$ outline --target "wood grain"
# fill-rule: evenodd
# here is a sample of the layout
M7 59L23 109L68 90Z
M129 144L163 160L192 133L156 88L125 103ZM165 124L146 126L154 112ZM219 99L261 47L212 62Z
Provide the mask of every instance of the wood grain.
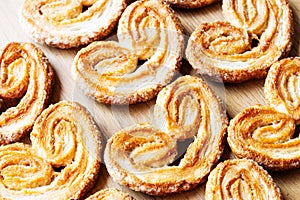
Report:
M79 102L88 108L95 119L104 138L104 141L117 131L135 123L153 120L153 107L155 99L148 102L129 106L109 106L97 103L84 95L70 76L70 70L73 59L78 49L62 50L53 48L43 45L37 44L45 53L49 60L55 71L56 77L52 101L54 103L60 100L71 100ZM264 80L257 80L239 84L211 84L221 98L225 102L229 117L233 117L243 109L251 105L258 104L265 104L263 93ZM12 0L8 1L0 0L0 48L10 41L32 41L23 31L20 26L18 20L18 13L22 0ZM115 183L108 174L103 163L99 176L97 186L90 192L93 193L103 188L112 187L118 188L129 193L137 199L178 200L188 199L195 200L204 199L205 183L191 191L164 197L153 197L132 191ZM223 20L221 3L217 3L200 9L192 10L175 9L184 27L187 39L191 33L201 22L210 21ZM281 188L285 200L294 200L299 199L300 191L300 169L296 170L281 172L270 172L277 185ZM288 0L293 11L295 33L293 47L290 56L299 56L300 50L300 7L299 0ZM189 73L194 74L187 62L183 62L183 66L182 73ZM228 148L224 153L224 159L233 156Z

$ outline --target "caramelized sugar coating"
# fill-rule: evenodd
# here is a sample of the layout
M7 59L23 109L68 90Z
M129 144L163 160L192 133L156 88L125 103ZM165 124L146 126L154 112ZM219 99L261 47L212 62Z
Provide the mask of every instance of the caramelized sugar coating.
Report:
M174 82L166 87L159 93L154 110L155 120L153 124L147 123L134 125L116 133L108 140L104 155L104 159L109 173L115 181L134 190L143 192L152 195L164 195L192 189L198 184L203 182L218 160L223 152L225 136L227 125L227 119L225 111L218 99L202 79L190 76L185 76L179 78ZM189 145L184 155L178 164L173 164L180 156L178 150L177 143L181 141L194 139Z
M168 5L165 4L158 0L140 1L136 1L126 8L119 22L118 29L118 36L119 42L111 41L103 41L95 42L80 50L77 54L74 60L72 69L74 80L76 80L79 86L87 95L91 96L101 103L110 104L132 104L149 100L156 96L159 91L172 80L181 65L184 43L182 27L178 19ZM143 62L140 65L138 61Z
M51 106L43 111L36 121L30 136L31 142L31 146L23 143L16 143L3 146L0 147L0 169L1 173L0 180L0 199L78 199L84 195L93 185L97 177L100 167L101 151L102 145L99 131L87 110L77 103L66 101L62 101Z
M275 63L270 69L266 80L264 89L265 97L270 106L276 109L277 111L286 113L296 120L296 123L299 124L300 122L300 62L300 57L290 57L292 58L287 58Z
M300 137L294 137L295 125L295 120L288 115L277 111L269 106L256 105L245 109L231 120L228 129L228 142L234 154L241 158L248 158L256 161L266 167L273 170L284 170L298 168L300 163Z
M28 35L34 39L35 41L59 48L69 48L87 44L107 36L113 29L116 25L123 11L127 5L127 0L67 0L63 1L57 0L25 0L20 10L19 17L20 24Z
M277 170L286 170L300 167L300 140L299 135L295 134L296 124L299 124L299 83L300 63L298 57L283 59L274 63L269 70L266 80L264 89L265 97L270 106L257 105L247 108L242 111L231 120L228 129L228 142L233 152L240 158L250 158L270 169Z
M33 44L29 43L8 43L0 54L0 67L1 73L0 82L0 97L8 102L20 100L18 104L5 110L5 108L0 108L4 110L0 116L0 145L18 141L30 131L36 119L47 105L49 99L54 78L53 70L43 52Z
M206 200L215 200L238 199L267 199L282 200L283 198L278 187L276 185L271 177L266 170L265 170L255 162L251 160L245 159L235 159L231 160L227 160L223 162L218 164L216 168L210 173L206 186L205 197Z
M223 7L223 14L227 22L204 22L193 32L189 40L186 52L187 59L195 70L199 73L208 76L217 81L232 82L241 82L257 78L264 78L267 74L269 67L280 58L287 56L291 48L293 31L293 26L292 13L287 0L262 0L258 1L254 0L245 1L241 0L223 0L222 9Z

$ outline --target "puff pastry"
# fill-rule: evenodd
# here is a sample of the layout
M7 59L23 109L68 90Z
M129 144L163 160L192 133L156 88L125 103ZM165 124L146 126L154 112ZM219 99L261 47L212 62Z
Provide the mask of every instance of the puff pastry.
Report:
M235 159L231 160L226 160L225 162L218 164L216 168L209 174L207 185L206 183L205 198L207 200L214 200L237 199L264 199L281 200L283 199L279 189L274 182L271 176L260 166L255 162L251 160L245 159Z
M275 1L271 0L254 1L232 0L224 0L222 6L224 16L227 22L210 22L202 23L192 34L188 42L186 53L187 59L195 70L201 74L212 77L215 81L234 82L240 82L252 79L265 77L270 66L280 58L287 56L291 48L293 31L292 13L287 0L279 0Z
M199 8L204 6L220 1L218 0L164 0L164 1L177 7L179 7L189 9Z
M300 140L299 136L295 137L294 135L295 129L295 120L288 115L277 111L269 106L256 105L245 109L231 120L228 129L228 143L233 152L240 158L247 158L252 159L272 170L283 170L296 168L300 166Z
M91 42L102 38L108 35L114 28L127 4L127 0L67 0L63 1L57 0L25 0L21 8L19 15L19 20L21 25L27 34L31 36L35 41L59 48L69 48L90 43Z
M53 70L43 52L33 44L29 43L8 43L0 55L0 68L1 72L0 79L0 96L5 102L9 102L13 100L20 101L17 105L9 108L5 111L5 107L1 108L3 111L0 116L0 145L19 141L32 127L35 121L47 104L49 98L54 77Z
M179 78L174 82L166 87L159 93L154 110L155 121L151 124L150 123L138 124L115 133L108 141L105 149L104 160L108 170L113 179L121 184L129 187L134 190L143 192L152 195L162 195L189 190L205 180L206 177L220 157L224 147L224 142L227 125L227 117L224 109L219 100L202 79L190 76L185 76ZM179 161L180 154L178 150L177 143L182 141L193 140L188 146L184 156ZM180 161L178 165L173 162Z
M147 101L157 95L161 88L168 84L176 73L181 63L184 44L181 25L178 19L168 5L164 4L158 0L141 1L137 1L128 6L122 15L118 27L118 38L119 42L111 41L105 41L95 42L80 50L77 54L74 60L72 70L74 78L86 94L95 98L97 101L108 104L133 104L139 102ZM138 66L138 61L145 62Z
M299 83L300 61L298 57L291 57L275 62L270 68L265 83L264 91L266 100L270 104L267 106L257 105L245 109L232 119L228 128L228 143L234 153L240 158L250 158L270 169L277 170L283 170L296 168L300 168L300 138L295 133L296 124L299 124Z
M107 188L109 189L105 189L101 190L87 198L86 200L111 200L109 199L118 200L133 200L135 199L128 194L117 189L111 188Z
M300 63L300 57L293 57L291 58L287 58L273 64L270 69L267 76L264 89L265 97L270 106L274 108L280 112L283 112L289 115L296 120L298 125L300 122Z
M30 136L32 146L20 143L15 143L0 147L0 199L78 199L83 196L86 191L92 187L100 168L101 150L101 142L100 134L94 122L88 112L79 104L67 101L62 101L44 110L36 121Z

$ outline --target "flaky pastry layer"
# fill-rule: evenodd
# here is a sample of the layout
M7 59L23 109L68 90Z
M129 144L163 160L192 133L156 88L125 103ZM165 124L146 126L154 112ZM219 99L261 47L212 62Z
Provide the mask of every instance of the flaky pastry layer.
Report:
M69 48L87 44L107 36L113 29L117 23L123 11L127 5L127 0L68 0L64 1L56 0L25 0L23 3L19 13L19 18L20 24L28 35L32 37L35 41L59 48Z
M252 106L243 110L231 120L228 129L228 143L234 153L240 158L250 158L270 169L277 170L286 170L300 167L300 137L295 132L296 125L299 124L299 109L300 105L299 88L300 61L298 57L291 57L276 62L271 66L266 79L264 89L265 97L269 105L265 106L259 105Z
M93 185L97 177L100 168L101 154L101 137L99 131L87 110L77 103L66 101L62 101L44 110L37 120L30 135L31 145L20 143L11 144L0 147L0 199L78 199L82 197Z
M30 131L36 119L47 105L49 99L54 78L53 70L43 52L33 44L29 43L15 43L8 43L0 54L0 68L1 72L0 81L0 96L4 101L8 103L12 101L19 101L17 105L9 108L3 111L0 116L0 145L18 141Z
M270 66L279 59L288 55L291 48L293 31L293 26L292 13L287 0L264 0L260 1L252 0L248 1L238 0L224 0L222 6L223 10L223 14L227 22L204 22L193 32L188 42L186 53L187 58L191 65L198 73L212 77L215 81L234 82L241 82L253 79L265 77Z
M265 170L255 162L251 160L245 159L234 159L228 160L218 164L216 168L210 173L206 186L205 195L205 200L215 200L238 199L268 199L281 200L283 199L279 189L276 185L271 177L266 170Z
M290 57L292 58L287 58L273 64L270 69L267 76L265 83L264 90L265 97L269 105L274 108L279 112L283 112L289 115L295 120L298 125L300 122L300 57Z
M294 137L295 127L295 120L288 115L277 111L269 106L256 105L245 109L233 118L230 122L228 129L228 143L232 151L240 158L248 158L256 161L266 167L273 170L284 170L296 168L300 167L300 137Z
M214 165L218 160L222 153L224 145L225 134L227 126L227 119L225 111L218 99L202 79L190 76L185 76L179 78L174 82L166 87L159 93L154 110L154 123L150 123L138 124L115 133L108 141L105 149L104 158L107 169L112 178L119 183L129 187L134 190L144 192L151 195L164 195L192 189L198 184L203 182ZM187 142L189 139L191 143L188 146L184 155L183 149L178 149L177 142ZM180 164L174 164L177 160Z
M79 51L74 59L72 70L73 77L79 87L88 95L94 97L97 101L107 104L132 104L149 100L156 96L161 89L170 82L180 67L183 51L184 43L181 24L169 6L158 0L152 0L148 1L142 0L135 2L128 6L122 15L118 27L118 42L112 41L101 41L95 42L84 48Z

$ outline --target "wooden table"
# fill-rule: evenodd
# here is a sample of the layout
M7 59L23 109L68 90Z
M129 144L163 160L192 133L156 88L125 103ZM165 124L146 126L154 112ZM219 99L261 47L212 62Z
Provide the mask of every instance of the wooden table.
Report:
M130 106L109 106L100 104L91 99L86 97L76 85L70 75L70 70L73 58L78 49L62 50L53 48L43 45L37 44L45 53L53 67L56 74L56 79L51 102L55 103L61 100L71 100L79 102L85 106L90 111L98 125L103 136L104 140L108 138L117 131L130 125L140 122L149 121L152 115L155 99L146 103L142 103ZM229 116L233 117L244 108L258 103L265 104L263 93L263 88L264 80L257 80L239 84L213 85L214 88L225 102ZM23 33L18 21L18 13L22 0L0 0L0 48L10 41L32 41L28 36ZM134 192L127 188L119 185L112 180L106 170L103 163L97 184L91 193L104 188L110 187L114 187L130 193L137 199L163 199L167 200L184 199L204 199L205 183L191 191L164 197L151 197L140 193ZM223 20L221 3L217 3L206 7L195 10L185 10L175 9L180 18L185 29L186 34L190 35L193 30L202 22L209 21ZM295 200L300 199L300 169L296 170L281 172L270 172L275 181L282 191L285 200ZM300 49L299 43L300 39L300 7L299 0L289 0L293 12L294 20L295 34L293 46L290 56L295 56L299 55ZM183 67L183 71L187 71L191 68L188 63L184 62ZM224 156L227 157L232 155L227 147Z

